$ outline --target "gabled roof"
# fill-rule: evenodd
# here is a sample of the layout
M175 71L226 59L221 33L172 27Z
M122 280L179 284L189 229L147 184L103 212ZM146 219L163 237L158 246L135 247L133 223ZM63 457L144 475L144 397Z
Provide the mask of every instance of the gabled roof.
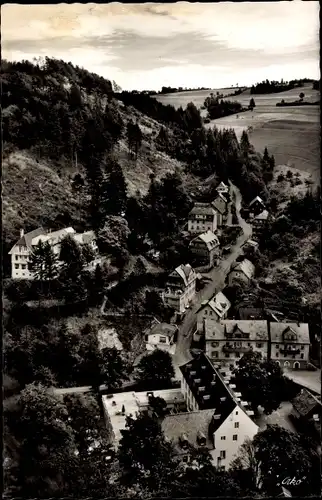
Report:
M288 329L292 329L297 335L297 339L292 340L291 344L292 343L306 344L310 344L309 327L307 323L296 323L274 322L270 322L270 332L271 342L280 343L284 343L283 336L284 332ZM285 343L290 343L290 341L285 341Z
M267 219L269 215L268 211L267 210L263 210L262 212L254 217L254 219L259 220L267 220Z
M37 245L40 240L43 242L48 242L52 245L59 243L62 239L68 235L73 235L75 234L75 230L71 227L67 227L62 229L51 232L49 232L43 235L35 236L32 241L32 245Z
M255 270L255 266L247 259L244 259L244 260L240 262L235 264L232 268L230 272L235 271L239 271L245 274L247 278L251 279L254 275Z
M222 193L218 193L215 199L213 200L212 205L219 213L223 214L226 212L227 208L227 204L228 202Z
M14 246L16 245L23 246L27 246L27 248L31 248L32 243L32 239L40 235L45 235L46 233L43 227L40 227L23 235ZM9 253L11 253L11 249Z
M220 187L220 189L224 189L229 190L229 188L222 180L219 185L218 185L216 189L218 190Z
M213 216L214 214L214 210L211 206L210 204L195 204L191 211L190 210L189 216L192 215L208 215Z
M173 442L176 447L178 441L183 434L191 446L198 447L197 439L200 432L206 439L206 443L205 447L209 449L213 449L213 444L209 437L209 427L214 413L214 409L206 409L208 410L195 411L176 414L172 414L165 416L165 417L161 424L165 437Z
M218 237L211 231L209 229L208 231L198 235L197 237L193 239L191 243L194 241L199 239L203 241L206 245L208 249L208 250L212 250L214 248L219 246L220 245Z
M80 243L83 244L90 243L94 240L96 239L95 232L91 230L90 230L83 233L77 233L73 235L74 239Z
M189 278L192 272L193 274L194 272L194 271L192 267L188 264L184 265L183 264L179 266L170 274L171 277L175 277L178 275L181 277L185 285L186 286L187 286L189 282Z
M292 400L292 404L294 408L300 415L300 416L304 417L310 413L315 407L319 407L320 412L322 408L321 401L319 400L312 394L306 389L302 389L298 395Z
M150 329L146 330L145 333L147 335L155 335L159 334L165 336L171 337L174 335L177 330L177 326L165 323L156 323L152 325Z
M218 323L211 320L205 319L205 337L206 341L216 340L223 340L230 341L236 338L234 335L240 333L248 334L249 336L246 340L255 341L269 341L267 321L263 320L222 320Z
M249 203L249 207L250 207L256 202L258 202L261 203L264 207L265 205L262 199L258 196L257 196Z
M198 311L198 312L202 310L205 306L209 305L212 309L220 318L230 309L231 305L230 301L227 298L222 292L218 292L213 298L208 301L204 301Z

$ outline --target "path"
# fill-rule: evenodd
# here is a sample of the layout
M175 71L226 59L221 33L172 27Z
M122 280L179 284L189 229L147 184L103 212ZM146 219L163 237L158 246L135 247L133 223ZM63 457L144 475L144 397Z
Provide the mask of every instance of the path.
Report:
M242 252L242 246L249 238L252 232L251 228L240 216L241 203L242 199L239 191L235 186L230 183L233 193L233 202L235 202L237 218L243 232L231 249L231 253L214 268L210 272L203 274L212 280L194 297L191 309L187 311L183 321L179 329L176 350L173 359L177 376L179 373L178 367L183 364L189 361L192 357L190 353L191 338L196 326L196 314L202 301L209 300L216 293L224 289L226 276L229 271L231 266Z

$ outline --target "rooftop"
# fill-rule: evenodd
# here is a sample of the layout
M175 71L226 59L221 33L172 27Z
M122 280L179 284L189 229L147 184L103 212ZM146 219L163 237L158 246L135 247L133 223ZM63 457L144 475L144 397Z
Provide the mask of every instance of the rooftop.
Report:
M150 335L154 335L159 334L165 336L172 337L175 333L177 330L177 326L175 325L170 324L166 323L155 322L150 328L145 331L145 334Z
M71 227L67 227L69 228L65 228L55 231L46 233L46 234L37 235L37 236L33 238L32 243L33 246L38 244L40 240L44 243L48 242L53 245L56 244L69 234L75 234L75 230Z
M216 189L218 190L219 189L225 189L227 192L229 189L229 188L222 180L219 185L218 185Z
M302 389L298 395L293 399L292 403L295 410L303 417L309 414L314 408L318 407L320 412L322 408L321 401L317 397L312 394L306 389Z
M205 340L227 340L227 338L234 339L242 338L241 333L247 334L247 340L254 341L268 341L268 331L267 322L264 320L221 320L219 324L210 320L205 320Z
M250 207L256 202L258 202L261 203L264 207L265 205L262 199L258 196L257 196L249 203L249 207Z
M204 242L206 243L208 249L210 250L220 245L218 237L211 231L209 229L208 231L201 234L194 238L191 243L196 240L200 239Z
M267 210L263 210L262 212L254 217L255 220L267 220L267 219L269 215L268 211Z
M254 275L255 269L255 267L252 262L251 262L247 259L242 260L244 261L239 262L232 266L231 271L239 271L245 274L247 278L251 279Z
M17 245L23 246L27 246L29 248L31 247L33 238L34 238L40 235L46 234L46 232L44 228L42 227L40 227L36 229L27 233L20 237L20 238L16 244Z
M178 441L183 438L192 446L198 446L198 438L203 437L205 442L204 446L209 449L213 449L213 444L209 436L209 427L214 413L213 409L189 412L167 415L162 422L162 429L166 438L172 441L174 445L178 447Z
M209 305L213 310L220 318L228 311L231 306L230 302L227 298L222 292L218 292L215 296L208 301L206 300L201 303L201 307L199 308L198 312L202 310L206 305Z
M220 373L212 364L207 356L203 352L200 355L184 365L179 367L198 405L200 410L208 410L212 409L214 415L211 424L211 429L212 433L216 431L231 413L237 405L247 414L245 409L241 405L236 396L232 391L230 387L226 384Z
M195 273L193 269L190 264L188 264L184 265L182 264L176 268L170 275L170 278L173 277L177 278L179 274L185 285L186 287L192 278Z
M293 339L292 338L291 343L310 344L309 327L307 323L294 323L274 322L270 322L270 330L271 342L280 343L284 343L284 335L287 332L294 333L294 337L298 337ZM285 341L287 344L287 339Z
M78 233L74 234L74 239L80 243L83 244L90 243L94 240L96 239L95 232L90 230L83 233Z
M189 216L192 215L209 215L213 216L214 214L214 210L211 206L210 204L195 204L191 211L190 210Z

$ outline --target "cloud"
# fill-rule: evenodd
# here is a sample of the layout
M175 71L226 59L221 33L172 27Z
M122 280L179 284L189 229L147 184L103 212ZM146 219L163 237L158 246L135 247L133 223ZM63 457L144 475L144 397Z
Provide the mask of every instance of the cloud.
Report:
M31 58L36 55L46 55L70 61L102 75L117 80L127 88L134 84L146 87L146 82L157 88L164 84L191 86L193 81L198 81L200 85L210 85L202 80L219 81L231 74L247 74L255 79L266 67L269 72L274 68L293 68L294 76L317 76L319 46L318 31L319 27L318 2L294 2L192 4L181 2L170 4L126 4L113 3L104 5L90 4L63 4L38 6L4 5L2 9L2 56L9 59ZM307 68L311 68L312 75L306 74Z

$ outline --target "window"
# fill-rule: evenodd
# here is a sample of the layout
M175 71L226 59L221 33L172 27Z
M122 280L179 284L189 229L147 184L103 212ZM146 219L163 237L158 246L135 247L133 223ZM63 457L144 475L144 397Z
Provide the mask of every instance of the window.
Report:
M159 339L159 342L162 343L166 343L166 337L162 337L160 335Z
M218 352L216 351L212 351L212 357L217 358L218 358Z
M236 411L235 414L238 415L238 411Z
M21 265L22 269L26 269L26 264L23 264Z
M304 358L304 354L302 352L300 356L301 358L302 360Z
M301 348L301 350L304 350L304 345L302 345Z
M229 358L229 353L226 353L225 356L227 358Z
M205 313L206 316L208 313L206 308Z
M237 441L238 437L238 435L233 435L233 440L236 441Z
M261 348L263 344L261 343L256 343L256 346L257 348Z
M225 465L221 466L220 465L220 469L221 471L225 471Z
M226 451L224 450L222 451L220 451L220 459L225 459L226 457Z
M15 258L15 260L18 260L18 255L16 255Z
M212 342L212 347L218 347L219 346L219 342Z
M284 353L284 358L286 358L286 353Z
M248 343L248 347L251 347L251 343Z
M238 352L236 352L236 357L239 358L240 358L240 353Z
M226 436L221 436L221 440L226 440Z
M212 315L212 311L210 309L209 314Z
M15 269L19 269L19 264L15 264Z
M235 422L234 425L235 428L239 428L239 422Z
M276 356L277 357L279 357L279 353L277 351Z

